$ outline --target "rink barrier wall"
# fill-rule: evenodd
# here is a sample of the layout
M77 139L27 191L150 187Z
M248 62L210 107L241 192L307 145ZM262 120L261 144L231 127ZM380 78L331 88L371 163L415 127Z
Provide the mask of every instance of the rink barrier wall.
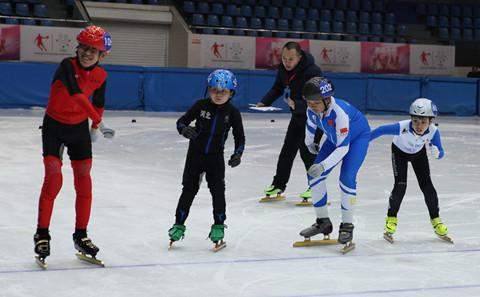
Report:
M449 77L390 75L341 73L325 73L333 81L335 88L335 96L346 100L364 112L371 113L399 114L407 112L411 102L417 97L429 97L437 103L441 114L465 116L480 115L480 80L471 78L453 78ZM177 111L184 111L205 94L205 80L211 69L177 68L143 67L105 65L104 67L108 72L106 108L114 110ZM29 108L35 106L46 106L51 81L58 64L13 62L0 62L0 108ZM233 103L243 111L248 111L249 104L258 102L274 83L275 71L259 70L235 70L239 85ZM279 98L274 105L288 111L287 105Z

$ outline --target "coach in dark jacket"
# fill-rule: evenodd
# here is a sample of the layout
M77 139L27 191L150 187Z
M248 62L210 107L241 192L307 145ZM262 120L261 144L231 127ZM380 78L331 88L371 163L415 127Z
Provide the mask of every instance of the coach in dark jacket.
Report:
M270 90L257 105L259 107L271 105L273 102L283 95L285 100L290 108L292 115L281 152L278 160L276 174L273 180L272 185L265 190L265 194L269 196L274 196L285 191L288 182L295 157L299 149L302 160L307 170L314 163L315 155L311 154L304 143L306 119L306 111L307 105L302 96L301 91L306 81L313 77L319 76L323 76L322 70L314 63L314 59L312 55L303 51L298 43L294 42L287 42L282 49L282 63L278 66L278 71L274 85ZM301 194L302 198L311 198L310 188L304 193ZM319 140L322 134L316 134Z

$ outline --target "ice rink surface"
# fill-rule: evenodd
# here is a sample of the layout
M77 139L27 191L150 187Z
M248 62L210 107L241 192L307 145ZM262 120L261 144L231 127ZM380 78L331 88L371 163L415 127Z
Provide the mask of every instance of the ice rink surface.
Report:
M118 112L107 113L104 121L118 132L114 140L102 139L94 145L94 204L88 234L101 249L98 257L105 261L106 269L79 262L75 257L72 239L74 220L74 192L71 166L66 153L63 167L64 185L56 201L51 228L52 254L48 259L49 269L43 272L34 262L32 237L35 231L38 199L43 177L40 129L43 111L0 110L0 157L2 169L0 173L0 297L30 296L41 297L62 296L287 296L428 296L441 297L480 296L480 118L438 118L447 157L441 160L431 160L432 179L439 195L441 216L456 244L450 244L435 238L423 198L410 166L408 189L400 211L396 242L392 245L382 238L388 198L393 182L390 154L391 137L385 136L371 144L368 155L358 179L358 200L355 222L354 239L358 248L346 255L340 255L338 246L293 248L291 243L301 239L297 232L313 223L315 218L313 208L298 208L294 204L306 186L305 171L298 155L286 193L287 201L265 204L258 203L264 188L270 184L289 119L289 115L267 114L243 114L247 145L240 167L226 169L227 225L226 235L227 247L215 254L211 251L212 243L206 239L213 221L210 194L204 182L192 206L185 238L168 251L168 230L174 222L174 212L181 189L181 179L188 142L175 130L175 122L179 114ZM330 214L335 227L332 235L336 237L340 220L338 169L334 169L327 182L331 201ZM406 117L369 116L371 127L394 122ZM233 150L231 134L224 153L227 159Z

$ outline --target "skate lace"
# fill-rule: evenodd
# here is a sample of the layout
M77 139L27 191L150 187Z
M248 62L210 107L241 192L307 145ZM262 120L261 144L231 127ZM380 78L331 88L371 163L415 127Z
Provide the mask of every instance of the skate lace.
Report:
M90 241L92 240L88 238L84 238L83 240L82 238L82 241L85 245L86 246L91 249L97 249L97 246L92 243L94 242Z
M49 241L47 240L41 240L36 243L36 247L39 252L44 253L42 252L47 252L49 249Z

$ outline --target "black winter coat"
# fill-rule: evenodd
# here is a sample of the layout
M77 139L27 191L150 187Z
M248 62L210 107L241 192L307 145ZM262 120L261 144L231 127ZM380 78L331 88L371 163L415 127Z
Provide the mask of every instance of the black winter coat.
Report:
M199 136L191 140L189 146L199 153L204 154L223 154L225 142L227 139L230 128L233 128L233 133L235 145L235 149L234 153L242 154L244 149L245 139L241 115L238 109L234 106L229 101L221 105L213 104L210 99L201 99L196 102L184 115L177 120L177 131L181 134L182 129L195 120L195 128Z
M306 121L306 110L307 106L306 102L303 98L301 93L303 86L310 78L318 76L323 76L322 70L316 65L313 56L309 53L302 52L302 58L296 67L292 71L287 71L282 62L279 66L274 85L263 98L261 102L267 106L269 106L282 95L284 94L286 88L288 87L290 94L290 98L295 101L295 109L291 111L293 116L304 118Z

